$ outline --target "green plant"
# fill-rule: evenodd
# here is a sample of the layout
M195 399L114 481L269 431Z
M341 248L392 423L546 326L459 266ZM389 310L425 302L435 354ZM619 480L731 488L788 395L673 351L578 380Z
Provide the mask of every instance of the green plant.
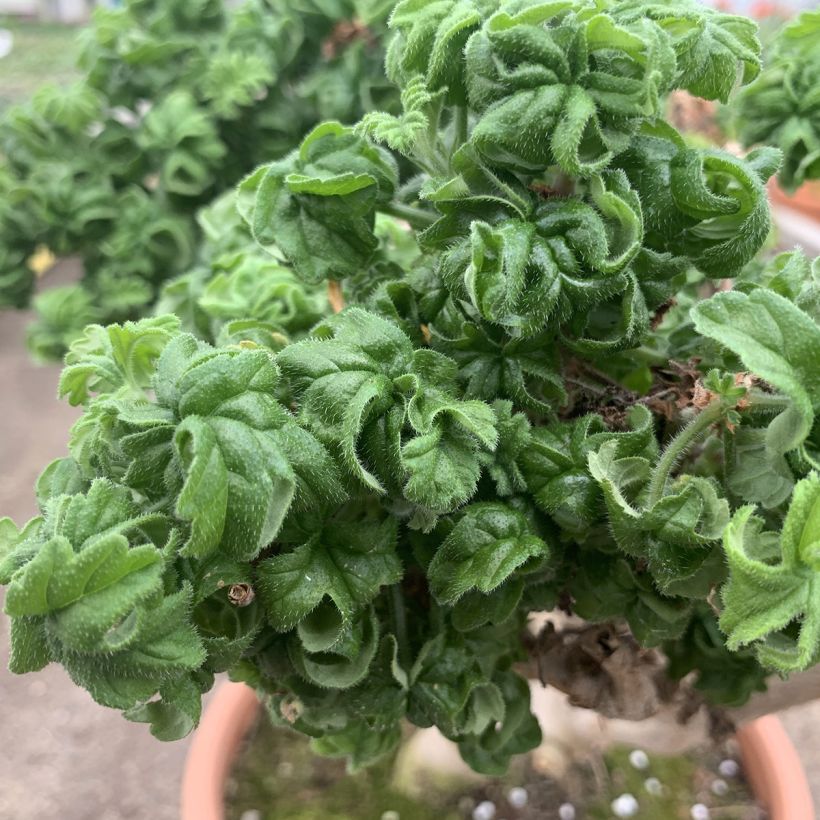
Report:
M784 158L778 178L785 190L793 191L806 181L820 178L820 98L817 90L820 85L820 50L817 45L820 35L820 11L807 11L781 28L774 39L771 56L764 70L754 83L738 95L734 106L739 137L746 147L768 142L783 150Z
M382 76L379 37L386 11L373 2L293 0L250 0L230 11L221 0L176 1L130 0L120 9L98 9L84 37L80 80L68 88L44 87L28 103L9 110L0 125L0 306L26 306L36 280L28 259L43 245L59 256L80 255L84 270L83 282L44 293L33 302L39 319L30 330L30 347L37 358L58 358L89 321L118 321L148 314L164 282L194 265L200 236L192 214L261 161L290 151L308 128L327 115L353 120L371 105L390 106L393 93Z
M497 773L541 738L518 665L534 654L545 677L606 714L649 715L657 670L637 647L667 647L675 677L694 671L697 684L715 703L738 704L761 687L768 671L794 672L816 663L819 651L820 425L819 266L796 253L752 264L770 229L764 184L780 163L779 151L763 147L743 157L688 146L660 117L664 95L676 88L725 101L738 78L751 81L760 69L754 23L694 3L402 1L394 8L387 71L402 90L402 114L368 113L354 129L329 121L309 132L298 149L250 174L239 186L237 203L259 248L219 209L203 214L212 269L169 284L162 300L180 314L88 329L70 348L59 392L85 411L71 433L70 456L50 464L36 486L43 514L20 530L6 519L0 573L13 630L11 669L26 673L56 659L96 698L168 739L189 732L199 717L200 695L222 669L257 688L276 722L309 734L317 751L363 766L396 746L401 719L440 729L478 771ZM525 637L529 613L561 607L594 624L592 641Z

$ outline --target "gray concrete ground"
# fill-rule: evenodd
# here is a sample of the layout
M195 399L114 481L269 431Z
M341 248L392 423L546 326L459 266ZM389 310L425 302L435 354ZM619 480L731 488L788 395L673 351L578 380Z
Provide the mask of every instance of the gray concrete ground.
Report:
M0 614L0 820L171 820L178 816L178 789L187 743L162 744L151 737L145 726L127 723L117 712L97 706L85 692L75 687L56 665L21 679L5 671L8 649L7 625ZM0 312L0 514L9 514L19 523L36 513L32 487L40 469L52 459L65 453L68 428L79 413L55 398L59 367L33 367L23 346L26 315ZM798 745L820 810L820 700L783 714L787 729Z
M171 820L178 817L178 791L187 742L161 743L150 736L146 726L127 722L116 712L96 705L87 693L73 685L61 668L53 665L36 674L18 678L7 671L8 633L6 618L0 615L0 819L5 820ZM25 316L0 311L0 515L11 515L19 524L37 512L32 487L40 469L52 459L65 454L68 429L79 412L56 399L58 367L33 367L24 351Z

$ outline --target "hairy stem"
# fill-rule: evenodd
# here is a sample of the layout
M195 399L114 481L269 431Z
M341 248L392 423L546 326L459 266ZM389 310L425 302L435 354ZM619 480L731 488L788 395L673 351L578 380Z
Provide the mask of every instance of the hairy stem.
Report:
M422 230L433 224L436 220L436 216L429 212L418 209L412 206L397 202L392 202L380 207L382 212L407 221L413 228Z
M718 421L728 409L723 402L717 400L710 404L699 413L697 417L675 436L667 446L654 470L650 479L647 502L647 508L650 508L661 499L671 472L678 460L683 456L690 446L708 430L711 425Z
M455 122L453 148L454 151L466 142L468 137L468 110L467 106L457 106L455 110Z
M410 670L410 650L407 632L406 616L403 596L400 584L395 584L391 587L390 608L395 629L395 634L398 647L398 656L401 666L406 670Z
M723 480L724 486L732 499L734 499L734 493L729 492L729 476L731 467L734 463L736 451L736 442L734 432L730 432L728 429L724 429L722 438L723 450Z
M750 411L770 412L774 413L785 409L792 404L792 398L781 394L767 393L760 390L750 390L746 396L746 406Z

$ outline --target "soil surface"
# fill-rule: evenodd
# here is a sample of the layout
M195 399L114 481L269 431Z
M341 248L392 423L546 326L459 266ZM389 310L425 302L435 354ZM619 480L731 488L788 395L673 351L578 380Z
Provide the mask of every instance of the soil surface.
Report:
M178 789L188 741L164 744L153 739L145 726L126 722L117 712L96 705L85 692L74 686L59 667L52 665L39 673L19 678L7 672L8 630L4 615L0 617L0 817L21 820L173 820L178 817ZM23 340L27 314L0 312L0 497L0 515L10 515L19 523L37 513L32 488L39 472L51 459L65 454L68 429L79 411L56 399L59 366L34 367L28 358ZM816 804L820 808L820 701L782 714L786 727L797 745L812 784Z
M412 796L395 788L409 757L425 754L425 746L405 743L397 758L391 755L367 769L349 775L343 761L313 755L308 739L288 729L274 728L262 712L245 743L226 788L227 820L446 820L568 820L612 820L619 802L622 816L634 816L623 811L624 800L634 804L636 820L689 820L698 813L695 805L716 820L765 820L767 814L755 803L736 761L737 744L732 742L671 757L618 746L573 765L558 779L544 772L535 754L517 757L504 777L463 780L455 771L445 778L440 767L415 760ZM734 771L720 768L735 765Z

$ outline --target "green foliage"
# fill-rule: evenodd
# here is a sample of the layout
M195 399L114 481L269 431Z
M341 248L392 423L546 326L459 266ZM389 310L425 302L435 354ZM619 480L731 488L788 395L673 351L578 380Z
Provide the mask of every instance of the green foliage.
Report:
M765 690L766 670L757 663L754 651L750 650L729 651L715 617L705 605L700 605L698 614L691 620L683 639L671 641L664 645L664 650L669 660L669 674L677 680L695 671L697 679L695 685L715 704L729 706L742 706L753 692Z
M556 314L567 318L590 302L595 302L627 286L626 267L639 250L642 230L639 200L621 173L592 177L588 203L577 199L566 202L557 200L537 206L529 220L508 219L494 225L478 220L471 222L470 236L457 241L443 257L441 265L442 279L455 297L469 299L482 319L528 337L539 330Z
M327 650L342 639L341 631L351 618L374 598L380 587L398 581L401 576L401 563L395 551L397 537L395 523L389 519L375 520L360 517L349 521L328 520L307 542L286 553L274 556L261 564L259 570L263 594L271 623L277 630L286 631L301 623L300 635L307 649L306 630L315 625L316 614L327 617L327 608L316 609L326 599L331 601L338 614L331 614L333 637L323 644L320 649ZM309 625L306 619L312 612L314 621Z
M332 121L320 125L305 137L299 149L280 161L259 168L240 184L240 207L246 199L253 202L246 214L254 237L261 245L277 247L308 281L320 281L327 278L335 279L350 275L369 261L378 243L374 234L374 203L389 201L397 184L397 172L391 156L356 136L350 129ZM270 225L276 225L278 229L272 233Z
M357 21L363 11L351 0L328 5L293 0L247 0L234 9L212 0L160 2L132 0L119 9L98 9L84 36L80 79L70 88L45 87L29 103L10 109L0 125L0 306L25 307L31 299L36 277L28 259L43 245L59 256L79 256L84 270L81 283L47 292L34 301L37 318L30 331L30 346L37 359L59 358L89 321L120 321L147 315L165 282L191 268L202 234L193 214L206 202L225 191L261 161L286 155L309 128L328 115L352 122L374 101L392 108L395 96L383 77L379 40L388 10L369 15L366 26Z
M739 137L747 147L767 142L778 146L785 156L778 180L787 191L793 191L806 181L820 178L820 97L817 90L820 85L820 52L816 46L820 35L820 11L807 11L778 31L767 66L757 80L740 94L733 106Z
M761 247L771 229L763 185L778 167L779 153L772 148L759 148L742 160L721 151L687 148L680 136L667 125L645 130L625 153L623 161L626 173L639 194L644 213L647 245L657 251L687 257L706 275L720 277L736 275Z
M462 517L436 552L427 569L432 594L440 603L452 605L467 592L474 589L486 594L496 589L508 579L514 571L532 559L545 558L549 549L541 539L530 533L526 516L500 503L481 503L467 506Z
M764 686L766 674L804 669L818 660L820 541L820 308L818 268L798 252L753 262L771 227L764 186L780 161L777 150L761 147L742 157L690 146L661 116L665 95L678 88L720 101L760 71L754 24L694 3L491 0L403 1L394 9L387 69L401 91L401 113L373 104L356 126L324 99L327 120L243 180L235 202L224 196L198 214L202 243L195 266L165 284L156 318L88 327L70 346L60 391L84 411L71 432L69 457L47 467L36 487L43 516L22 530L0 522L0 564L12 624L12 669L25 672L55 658L96 697L168 737L190 730L212 673L223 671L256 687L274 721L311 736L315 750L363 767L396 747L404 720L441 729L476 770L495 775L541 740L516 663L524 660L529 613L557 607L632 635L642 646L666 647L673 677L689 676L714 702L736 705ZM162 186L199 185L214 136L179 88L152 109L152 133L166 141ZM241 129L243 103L260 67L221 54L206 74L208 97L232 126L216 133L228 149L217 165L233 162L227 134ZM145 74L109 72L107 94L150 80L184 46L170 35L146 48ZM70 96L54 121L87 121L97 97ZM245 44L274 22L241 8ZM218 29L221 11L199 5L197 24ZM180 254L170 226L155 253ZM94 225L97 202L91 197L76 219ZM133 296L112 276L108 284L124 306ZM232 96L224 89L246 69L248 80ZM60 345L57 321L43 348ZM734 277L733 290L712 281Z
M757 652L762 662L783 672L799 671L817 662L820 652L820 595L817 588L817 574L820 567L820 477L815 473L797 484L780 534L764 530L764 521L753 514L755 508L748 506L738 509L724 535L724 545L729 565L729 580L723 592L725 608L719 623L728 636L727 645L731 650L758 641ZM791 634L791 625L799 629L799 635Z
M223 343L252 339L256 343L278 351L289 339L302 335L325 314L328 307L326 291L305 284L288 268L275 260L255 243L236 209L236 196L230 191L198 213L197 219L205 236L198 265L186 273L169 280L164 286L156 306L157 314L174 313L179 317L184 329L211 343L219 340Z
M817 322L787 299L768 289L756 289L749 295L738 293L725 293L695 307L692 312L696 329L704 335L714 338L738 356L748 369L788 396L791 400L767 427L765 445L768 453L781 454L803 446L813 427L816 407L820 406L820 327Z
M189 583L168 584L175 574L167 561L179 543L177 533L163 515L140 513L127 488L96 478L84 493L51 495L41 519L33 519L21 534L13 534L11 548L3 557L0 576L8 586L4 609L13 619L13 647L9 668L18 673L39 669L51 661L59 661L75 681L86 687L97 701L152 723L152 732L165 740L185 735L198 721L200 684L207 678L200 670L207 653L192 621L193 590ZM13 527L6 518L2 522L7 531ZM146 703L158 691L161 699Z
M494 450L497 439L494 414L484 403L457 398L455 362L430 350L414 350L410 340L391 323L354 307L325 322L323 330L330 338L308 339L289 346L279 354L279 361L300 403L300 422L336 452L351 477L381 494L387 486L401 486L407 500L428 511L451 512L473 494L480 474L480 449Z
M747 293L761 287L773 291L789 300L815 320L820 319L820 261L807 259L802 250L796 250L782 253L769 260L763 260L747 267L737 285L737 289Z

